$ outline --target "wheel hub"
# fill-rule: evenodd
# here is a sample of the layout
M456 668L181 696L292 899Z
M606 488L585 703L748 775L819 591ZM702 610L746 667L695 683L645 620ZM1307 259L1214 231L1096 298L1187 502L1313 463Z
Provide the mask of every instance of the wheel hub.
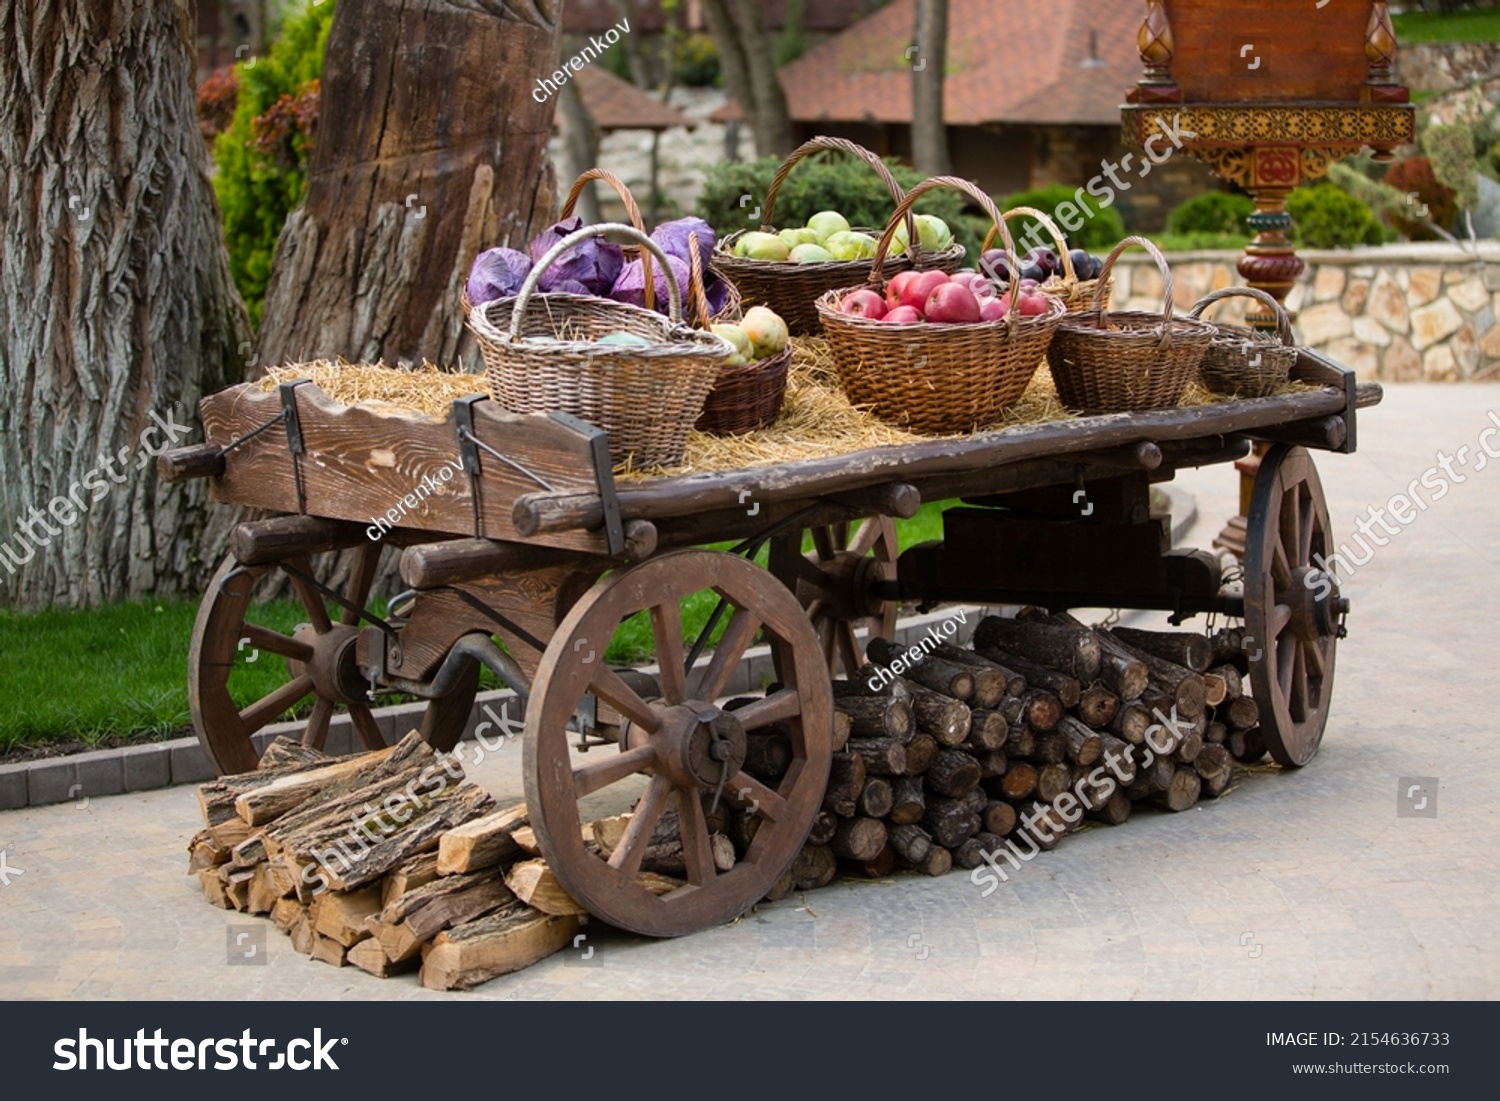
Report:
M1348 602L1340 596L1336 576L1315 567L1302 567L1292 570L1292 583L1284 598L1292 611L1291 628L1298 639L1309 641L1340 634L1340 618L1348 609Z
M666 708L660 713L661 724L657 731L642 739L640 729L632 727L629 740L638 744L643 740L654 747L660 769L677 785L695 786L707 790L716 789L723 779L739 772L747 756L747 734L738 719L710 703L690 700L680 705Z
M842 550L821 566L830 580L822 596L833 618L848 620L877 616L883 611L883 602L875 593L876 586L887 578L883 564L873 557Z
M287 664L293 677L305 673L311 677L318 695L345 704L367 702L366 691L368 684L360 675L357 660L356 646L359 628L335 623L327 633L319 634L311 624L303 623L293 633L293 637L313 649L312 659L305 663L289 660Z

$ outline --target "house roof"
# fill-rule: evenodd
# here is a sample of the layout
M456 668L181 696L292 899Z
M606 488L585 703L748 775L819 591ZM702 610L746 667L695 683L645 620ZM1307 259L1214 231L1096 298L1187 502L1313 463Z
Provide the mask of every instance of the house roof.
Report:
M1138 80L1142 69L1136 42L1144 7L1136 0L950 0L944 111L948 125L975 126L993 123L1118 125L1126 90ZM791 115L797 122L846 122L911 123L910 65L905 54L913 39L916 0L897 0L811 50L779 71ZM743 116L732 102L713 115L716 122Z
M574 76L582 102L600 129L605 131L629 129L664 130L679 127L693 127L697 122L680 111L595 64L581 69Z
M618 0L565 0L562 13L564 33L585 34L605 31L618 22L621 16ZM826 32L841 30L855 21L870 0L803 0L800 20L803 31ZM639 30L649 33L659 33L668 22L660 0L627 0L631 32ZM768 30L779 30L785 27L788 5L787 0L762 0L759 5L762 24ZM705 31L705 20L698 0L689 0L682 8L679 19L692 31Z

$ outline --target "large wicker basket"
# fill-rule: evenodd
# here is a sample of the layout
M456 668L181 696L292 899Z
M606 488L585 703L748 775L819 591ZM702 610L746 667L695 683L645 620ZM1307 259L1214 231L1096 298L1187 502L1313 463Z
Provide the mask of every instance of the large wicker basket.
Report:
M1066 315L1046 355L1061 401L1069 408L1089 415L1174 407L1196 373L1214 332L1213 327L1203 322L1173 317L1173 279L1165 259L1153 243L1141 237L1127 237L1112 250L1104 263L1092 310ZM1151 254L1163 276L1164 302L1161 315L1135 311L1113 312L1102 310L1100 301L1116 259L1130 245L1140 245Z
M775 421L783 404L793 343L789 340L786 347L774 355L742 364L722 366L695 426L698 431L718 436L738 435L763 428ZM704 288L703 263L696 236L689 237L689 314L700 329L709 330L714 321L737 322L741 316L738 294L731 285L729 299L716 315L710 315Z
M630 225L642 234L646 233L644 221L637 202L626 184L614 174L603 168L596 167L587 170L578 176L570 188L559 214L559 221L565 221L574 214L576 205L588 184L595 179L603 182L613 189L622 200ZM625 244L624 249L627 260L642 259L644 280L643 293L646 309L656 311L657 307L651 253L634 244Z
M720 241L710 262L713 269L736 286L744 303L766 305L782 317L792 335L817 335L821 330L816 301L825 291L857 284L866 272L866 261L860 260L804 264L746 259L732 255L732 247L749 229L728 235ZM897 204L903 199L903 191L882 160L868 149L839 137L815 137L798 148L782 163L772 181L760 213L761 231L774 233L774 207L780 189L794 167L805 158L819 151L843 152L864 161L875 171ZM937 268L952 273L964 263L964 248L957 243L939 253L921 251L915 224L908 215L907 227L911 253L890 259L887 272L892 275L909 268ZM861 232L875 233L874 228L862 227Z
M666 279L670 297L670 315L591 296L534 293L540 276L565 250L588 238L613 233L631 238L669 268L660 246L631 226L605 222L570 234L542 256L515 297L499 299L471 310L468 318L487 365L492 398L510 413L564 412L583 418L608 432L610 460L642 466L671 465L681 462L686 439L724 360L733 350L726 340L683 325L681 293L674 279ZM595 340L612 332L633 333L654 342L652 347L595 344ZM508 317L508 333L499 326Z
M1217 322L1213 323L1215 334L1200 364L1199 372L1204 385L1213 392L1233 397L1264 397L1272 394L1287 382L1298 355L1288 315L1272 296L1255 288L1233 287L1212 292L1195 304L1188 316L1197 320L1209 305L1229 297L1247 297L1271 309L1277 325L1276 336L1255 329Z
M1011 308L1003 320L970 324L890 323L842 314L838 307L844 295L860 288L828 291L816 303L843 390L853 404L869 407L882 420L925 434L959 433L993 425L1018 401L1038 368L1065 310L1060 299L1048 297L1048 313L1022 318L1015 306L1019 293L1019 280L1012 280L1009 290ZM997 225L1012 265L1016 260L1012 238L992 200L974 184L958 178L938 176L922 182L902 199L877 248L868 288L883 293L886 283L883 267L897 224L921 195L940 186L959 189L984 208Z
M1031 217L1044 227L1052 237L1064 269L1063 278L1054 277L1040 286L1042 291L1060 298L1069 312L1079 312L1092 308L1099 279L1079 281L1070 255L1067 243L1053 219L1041 211L1027 206L1018 206L1004 213L1003 218L1007 221L1018 216ZM992 247L997 231L993 226L987 234L981 247L981 256ZM1103 297L1104 308L1108 308L1111 279L1105 285Z

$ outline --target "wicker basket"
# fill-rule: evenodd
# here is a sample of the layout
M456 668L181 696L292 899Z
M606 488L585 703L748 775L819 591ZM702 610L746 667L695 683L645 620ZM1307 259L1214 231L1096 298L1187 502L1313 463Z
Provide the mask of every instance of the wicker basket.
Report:
M792 335L816 335L822 330L815 302L827 290L856 285L866 272L866 260L806 264L753 260L734 256L730 250L746 231L739 231L721 239L709 264L718 274L736 286L744 302L767 305L785 320ZM879 157L856 143L833 137L815 137L798 148L781 164L768 190L761 216L761 232L775 232L773 218L775 202L781 186L797 163L814 153L823 150L843 152L865 161L877 173L897 204L903 199L903 191ZM904 255L892 259L887 266L891 275L911 267L924 268L934 267L952 273L964 264L964 247L956 244L939 253L924 253L918 244L915 223L908 217L908 239L917 259ZM873 228L861 228L861 232L877 233Z
M1188 316L1197 320L1209 305L1229 297L1247 297L1271 309L1277 325L1276 336L1243 326L1213 323L1215 334L1200 364L1199 373L1204 385L1213 392L1233 397L1264 397L1270 395L1287 382L1298 355L1288 315L1272 296L1255 288L1233 287L1212 292L1196 303Z
M622 200L631 226L642 234L646 233L644 222L639 206L633 195L621 179L607 170L596 167L583 172L572 184L559 214L559 221L564 221L573 215L578 201L587 185L594 180L600 180L612 188ZM624 251L628 262L638 258L642 260L644 281L643 292L646 308L655 311L657 307L651 253L633 244L625 244Z
M673 465L681 461L687 436L716 378L722 360L734 351L726 340L683 325L681 293L674 279L666 280L671 298L668 318L647 309L591 296L534 293L540 276L565 250L587 238L613 232L632 238L668 267L660 246L632 227L604 222L581 229L560 241L539 260L515 297L495 300L471 311L468 319L486 361L492 398L506 410L517 414L565 412L585 419L608 432L610 459L617 463L630 459L637 466ZM652 339L654 347L602 346L592 342L601 335L619 330ZM508 315L508 332L502 330L497 320Z
M1012 217L1025 216L1034 218L1051 234L1065 272L1060 280L1054 277L1039 287L1043 292L1060 298L1069 312L1081 312L1092 308L1099 279L1078 281L1065 239L1052 219L1040 210L1024 206L1018 206L1004 213L1003 218L1008 222ZM980 250L981 255L992 247L997 231L992 227L986 236ZM1104 309L1108 307L1112 279L1106 282L1103 299Z
M894 324L839 313L838 305L844 295L857 288L828 291L816 303L844 392L854 404L868 407L881 419L919 433L936 434L965 432L995 424L1020 398L1037 369L1066 310L1059 299L1048 296L1048 313L1023 319L1015 307L1020 280L1011 281L1011 308L1003 320L968 324L913 323ZM955 187L977 202L995 220L1011 262L1015 261L1014 244L993 201L975 185L959 178L937 176L922 182L901 200L877 247L868 289L884 292L883 262L899 221L922 194L938 187Z
M758 361L722 367L695 426L696 430L718 436L738 435L763 428L775 421L783 404L792 349L790 340L782 351ZM741 316L738 294L731 285L729 299L721 310L710 317L704 292L703 263L696 237L689 237L689 305L691 316L700 329L709 330L715 319L735 323Z
M1174 407L1195 375L1215 329L1204 322L1173 318L1173 279L1165 259L1152 242L1140 237L1127 237L1114 248L1105 261L1092 310L1066 315L1046 355L1061 401L1070 409L1091 415ZM1100 308L1101 289L1107 286L1114 262L1132 244L1141 246L1151 254L1163 276L1164 304L1161 316L1143 312L1109 312Z

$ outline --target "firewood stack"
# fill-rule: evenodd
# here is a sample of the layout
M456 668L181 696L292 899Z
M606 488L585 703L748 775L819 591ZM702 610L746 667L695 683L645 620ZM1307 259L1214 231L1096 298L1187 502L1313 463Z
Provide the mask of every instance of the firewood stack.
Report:
M198 793L206 827L190 841L189 875L195 873L210 904L269 917L297 952L336 966L352 964L380 977L418 969L424 987L462 990L530 965L568 945L586 916L536 856L524 806L498 810L487 793L467 780L454 757L441 758L414 732L388 750L335 758L282 737L271 744L256 771L203 784Z
M1255 703L1246 695L1249 660L1238 628L1209 637L1196 633L1091 629L1072 617L1027 609L1017 618L987 617L975 629L973 650L929 638L909 649L875 638L866 648L870 662L856 679L834 681L835 707L851 736L835 757L822 812L797 862L768 897L773 900L830 882L838 868L877 878L900 868L940 876L955 866L970 870L998 854L1021 829L1040 849L1054 849L1061 837L1087 823L1122 824L1139 804L1177 813L1227 791L1237 762L1250 763L1264 756ZM745 767L771 784L781 772L757 772L753 761Z

